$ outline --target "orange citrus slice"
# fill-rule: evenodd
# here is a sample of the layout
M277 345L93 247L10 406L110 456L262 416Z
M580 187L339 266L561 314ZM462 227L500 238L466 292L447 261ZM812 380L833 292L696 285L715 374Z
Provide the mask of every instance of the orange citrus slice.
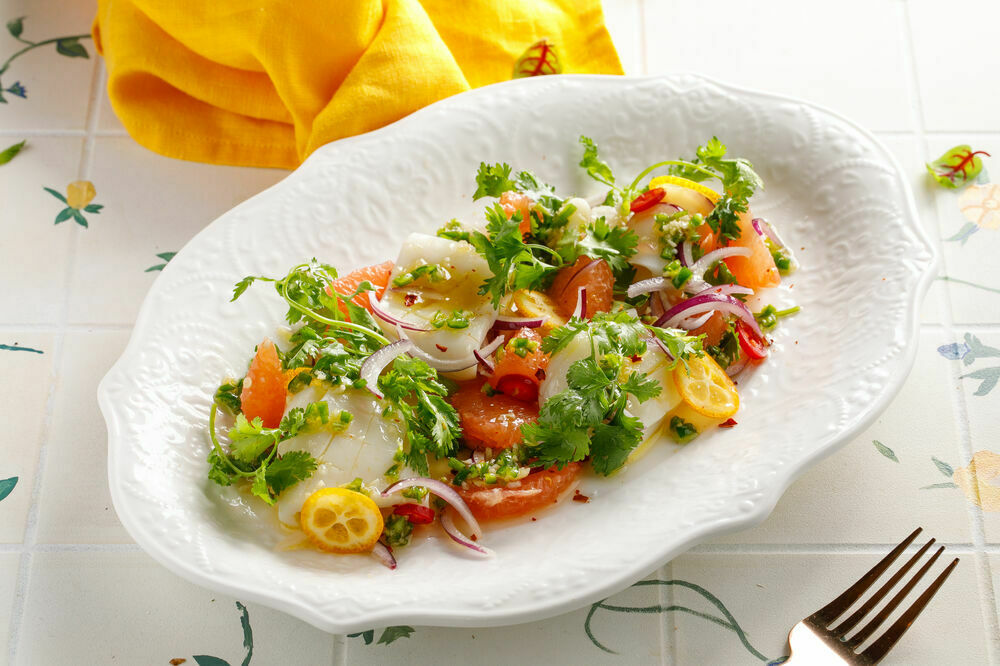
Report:
M711 418L724 419L733 416L739 409L739 397L734 384L724 370L708 355L700 357L692 357L688 360L687 367L680 363L674 371L674 382L685 403L698 413Z
M650 189L667 185L674 185L692 190L706 197L714 204L719 200L720 195L710 188L697 182L682 177L674 176L660 176L652 179L649 184Z
M382 532L384 525L382 515L373 500L367 496L345 488L334 487L320 489L309 496L302 508L300 516L301 527L309 541L321 550L341 554L366 552L372 549Z

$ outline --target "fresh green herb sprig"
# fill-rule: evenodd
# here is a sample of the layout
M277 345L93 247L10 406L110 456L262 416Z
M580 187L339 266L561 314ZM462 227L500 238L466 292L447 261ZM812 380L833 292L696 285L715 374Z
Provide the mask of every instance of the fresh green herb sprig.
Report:
M272 505L283 491L310 476L317 466L317 461L306 451L289 451L279 457L277 453L277 444L298 435L325 429L335 432L343 431L351 423L352 415L344 410L331 416L327 402L312 402L304 408L294 408L283 418L278 428L265 428L259 416L250 421L241 413L237 413L235 424L228 432L230 443L229 452L224 450L216 434L216 419L219 406L228 409L227 401L217 399L213 404L209 419L210 438L213 446L208 458L210 465L208 479L226 487L239 480L251 480L251 493ZM221 387L217 394L227 395L231 393L229 382Z
M772 330L777 326L779 319L798 313L801 308L797 306L782 310L778 310L772 305L768 305L760 312L753 315L763 330Z
M477 231L470 232L469 241L486 260L492 274L480 287L479 294L490 295L494 306L499 306L500 301L505 294L513 290L538 288L560 268L562 261L560 255L543 244L526 243L520 230L521 214L516 212L510 219L498 203L486 209L487 234ZM550 263L542 258L557 260L555 264Z
M641 403L656 396L663 390L658 382L642 373L628 370L630 360L647 352L646 336L651 332L667 344L677 363L700 351L700 341L675 331L644 326L633 314L623 312L599 314L589 321L573 318L564 326L556 329L543 341L542 350L552 355L565 348L578 334L588 335L591 351L590 356L573 362L567 374L568 388L546 401L536 422L521 427L529 456L537 458L540 464L561 466L589 457L595 471L604 475L611 474L624 464L632 450L642 442L643 423L625 411L629 394Z
M556 244L556 248L564 264L571 265L581 256L586 256L592 259L602 259L608 264L616 278L616 283L626 290L636 271L627 260L636 253L636 248L639 240L637 234L632 230L622 226L611 226L604 217L600 217L576 234L564 234Z
M718 344L706 348L706 353L714 359L722 369L726 369L740 357L740 348L738 336L735 330L735 322L729 322L725 331L720 338Z
M384 411L386 415L397 413L404 418L406 426L406 437L408 448L401 457L409 466L424 477L430 472L427 456L430 452L440 458L447 458L456 452L462 432L456 410L445 398L448 394L448 389L439 379L435 370L421 360L404 355L396 358L390 370L379 378L378 384L388 401Z
M331 284L338 277L335 267L312 260L294 267L284 277L279 279L262 276L248 276L236 283L231 301L235 301L256 281L273 282L277 291L289 306L285 319L290 325L302 321L336 329L338 338L346 340L357 349L370 353L382 345L389 344L389 340L379 332L378 325L366 309L353 303L353 298L359 294L375 290L371 282L363 281L352 294L342 295L332 289Z

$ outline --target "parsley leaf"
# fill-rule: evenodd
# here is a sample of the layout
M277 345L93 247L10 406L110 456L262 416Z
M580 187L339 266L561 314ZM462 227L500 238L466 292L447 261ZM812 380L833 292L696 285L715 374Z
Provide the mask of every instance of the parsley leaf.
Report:
M696 150L697 157L689 164L672 165L670 173L699 182L710 177L700 166L705 167L721 181L723 186L723 193L712 212L705 220L713 231L728 239L738 239L742 231L739 222L739 214L747 212L750 198L758 188L763 188L763 183L749 161L743 158L725 159L727 148L718 138L713 136L707 143Z
M279 430L275 429L264 428L261 418L256 416L251 422L241 413L237 415L234 427L228 431L229 437L232 443L231 448L231 455L238 461L249 464L257 460L267 449L278 443L280 436Z
M634 371L627 374L628 360L647 351L646 328L636 316L624 311L616 313L600 313L588 322L574 317L564 326L556 329L543 341L542 350L553 354L563 349L579 334L589 336L591 355L571 363L566 376L568 388L547 400L542 407L537 421L521 427L528 454L536 457L541 465L560 465L590 457L594 471L607 476L623 465L631 452L642 441L643 425L640 420L627 414L625 410L629 394L642 403L660 394L662 387L655 379ZM677 332L661 330L661 335L670 339L679 360L700 349L697 338L689 338Z
M598 147L591 138L581 135L578 140L584 147L584 154L578 166L583 167L591 178L614 188L615 178L609 165L598 157Z
M545 262L533 253L534 249L549 250L543 246L530 246L525 243L519 227L521 220L519 213L509 218L498 203L486 210L488 236L478 231L471 232L469 241L486 260L493 275L484 282L479 291L483 295L490 295L494 306L499 306L500 300L509 290L536 288L559 268Z
M287 452L277 460L271 463L266 470L266 481L271 493L275 497L279 496L283 491L293 486L297 483L310 477L317 467L317 461L307 451L294 450Z
M399 413L405 421L408 450L405 458L408 465L422 475L427 476L429 467L427 454L431 453L440 458L447 458L457 451L461 430L457 412L445 398L448 393L447 387L438 379L437 372L422 360L405 355L396 357L390 370L381 376L378 381L379 387L389 401L384 413Z

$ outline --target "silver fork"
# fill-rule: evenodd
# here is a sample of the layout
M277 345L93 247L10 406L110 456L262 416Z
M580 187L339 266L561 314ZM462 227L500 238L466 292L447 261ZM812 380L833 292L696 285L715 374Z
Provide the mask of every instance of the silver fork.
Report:
M954 569L960 559L955 558L945 569L882 635L861 652L855 651L873 635L932 566L944 550L942 545L889 602L871 620L855 633L851 633L921 558L936 541L932 538L879 589L853 613L834 627L834 622L850 608L878 579L913 541L923 529L919 527L861 578L833 601L795 625L789 633L791 656L785 663L795 665L872 665L883 659L923 610Z

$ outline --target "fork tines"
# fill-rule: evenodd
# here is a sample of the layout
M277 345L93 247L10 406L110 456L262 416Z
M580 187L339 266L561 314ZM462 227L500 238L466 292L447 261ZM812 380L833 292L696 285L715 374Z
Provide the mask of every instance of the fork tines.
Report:
M933 537L925 544L883 585L852 614L833 628L829 626L863 596L889 568L899 556L916 538L923 529L919 527L848 589L829 604L810 616L807 621L841 643L843 647L853 652L876 632L934 564L944 550L943 546L939 547L930 558L903 586L882 609L853 635L847 637L877 605L883 600L935 543ZM885 632L859 655L874 664L883 657L907 630L951 573L960 559L955 558Z

